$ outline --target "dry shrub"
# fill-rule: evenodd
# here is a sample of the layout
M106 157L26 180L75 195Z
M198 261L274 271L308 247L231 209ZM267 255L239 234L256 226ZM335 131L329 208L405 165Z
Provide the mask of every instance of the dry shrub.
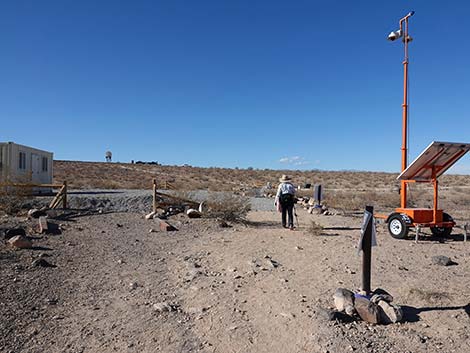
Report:
M26 189L16 188L10 188L8 191L4 190L0 190L0 212L10 215L15 215L19 213L25 206L31 196L31 191Z
M443 300L449 300L450 298L449 294L448 293L429 290L422 289L418 288L411 288L409 291L409 295L422 301L427 303L432 304L439 302Z
M204 215L209 218L216 218L224 220L224 221L246 223L247 221L246 217L251 208L251 204L248 198L227 193L220 194L210 194L207 202L206 203L207 211L204 212Z
M315 222L312 219L306 230L309 235L318 236L322 234L323 228L322 226Z
M329 207L339 209L346 211L363 210L367 204L379 209L385 209L398 207L400 203L400 197L398 192L388 191L379 192L371 191L359 191L355 192L349 191L337 191L337 192L326 193L326 199L324 203Z

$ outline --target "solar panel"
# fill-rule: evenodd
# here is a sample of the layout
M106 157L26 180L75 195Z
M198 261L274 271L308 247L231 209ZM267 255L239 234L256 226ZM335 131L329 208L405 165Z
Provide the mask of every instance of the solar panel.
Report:
M433 176L433 167L435 171L435 177L437 178L445 172L470 150L470 143L458 143L440 142L434 141L398 176L397 180L431 181Z

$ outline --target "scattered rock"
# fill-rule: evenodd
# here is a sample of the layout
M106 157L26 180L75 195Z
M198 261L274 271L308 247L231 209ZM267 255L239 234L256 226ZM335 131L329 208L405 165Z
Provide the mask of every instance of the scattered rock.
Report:
M457 263L453 261L449 257L441 255L437 255L439 256L433 256L431 260L432 260L432 263L437 265L444 266L456 265Z
M348 315L353 315L355 311L354 308L354 293L351 291L347 289L343 288L338 288L335 292L333 297L336 309L341 312L345 311Z
M161 231L177 231L177 228L176 228L168 223L160 219L159 222L159 226Z
M168 312L177 311L179 306L179 305L166 302L161 302L153 304L153 309L158 312Z
M209 305L208 307L191 307L185 310L185 313L190 314L201 314L205 312L210 309Z
M379 288L377 288L371 293L373 294L371 300L372 301L376 303L378 303L379 300L384 300L389 303L393 302L393 300L394 300L392 295L383 289ZM374 297L376 301L373 300Z
M201 202L199 205L198 210L201 214L202 213L204 212L205 206L204 202Z
M356 311L361 318L363 320L370 323L374 324L378 324L380 321L380 317L379 310L377 304L370 302L368 299L361 296L355 297L354 307Z
M380 323L387 324L400 322L401 321L403 317L403 313L401 308L397 305L391 304L383 300L382 300L378 302L378 303L380 318Z
M231 227L226 221L222 220L218 220L218 226L222 228L229 228Z
M5 239L9 239L15 236L21 235L22 236L26 236L26 233L24 229L22 228L13 228L11 229L7 229L4 233L4 237Z
M346 273L351 274L355 274L357 273L353 270L352 270L348 267L346 267L345 270Z
M349 322L353 321L353 318L345 313L330 309L325 308L317 307L314 312L321 318L327 321Z
M45 216L40 216L38 222L39 226L39 230L41 234L43 234L48 233L49 229L47 220Z
M202 216L201 212L198 211L198 210L190 208L190 209L187 210L186 213L189 218L201 218Z
M32 248L32 242L25 236L21 235L17 235L9 239L8 242L11 246L22 249L27 249Z
M46 212L42 210L38 209L30 209L28 212L28 218L38 218L42 216L46 216Z
M280 266L280 263L279 262L274 260L270 258L267 258L267 262L272 268L276 268Z
M381 294L375 294L371 297L370 301L376 304L377 304L381 301L384 301L390 303L393 301L393 297L391 295Z
M152 212L148 214L145 216L146 221L147 220L153 219L156 214L156 212Z
M57 266L50 263L43 258L38 258L40 259L34 259L36 260L32 261L32 266L37 267L51 267L53 268Z
M138 288L138 284L135 282L131 282L129 285L130 290L134 290Z
M59 213L58 212L57 210L53 209L49 209L44 211L46 217L47 216L49 218L58 218Z

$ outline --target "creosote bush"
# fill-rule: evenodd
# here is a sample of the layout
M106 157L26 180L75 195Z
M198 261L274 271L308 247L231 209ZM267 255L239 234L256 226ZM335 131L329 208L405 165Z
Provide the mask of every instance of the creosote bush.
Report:
M215 218L230 222L239 222L244 223L247 221L246 217L251 208L251 204L248 198L231 194L222 194L210 194L207 202L205 202L207 208L204 212L204 216L210 218Z
M310 235L318 236L322 234L323 228L322 226L315 222L316 221L311 220L311 221L307 228L307 233Z

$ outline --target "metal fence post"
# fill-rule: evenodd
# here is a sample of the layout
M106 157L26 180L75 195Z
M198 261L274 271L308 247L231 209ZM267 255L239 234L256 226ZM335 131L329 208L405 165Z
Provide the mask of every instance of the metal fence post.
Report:
M371 258L372 238L372 234L373 218L372 216L366 226L362 241L363 258L362 265L362 290L368 295L371 291ZM366 206L366 211L371 213L373 216L373 206Z

